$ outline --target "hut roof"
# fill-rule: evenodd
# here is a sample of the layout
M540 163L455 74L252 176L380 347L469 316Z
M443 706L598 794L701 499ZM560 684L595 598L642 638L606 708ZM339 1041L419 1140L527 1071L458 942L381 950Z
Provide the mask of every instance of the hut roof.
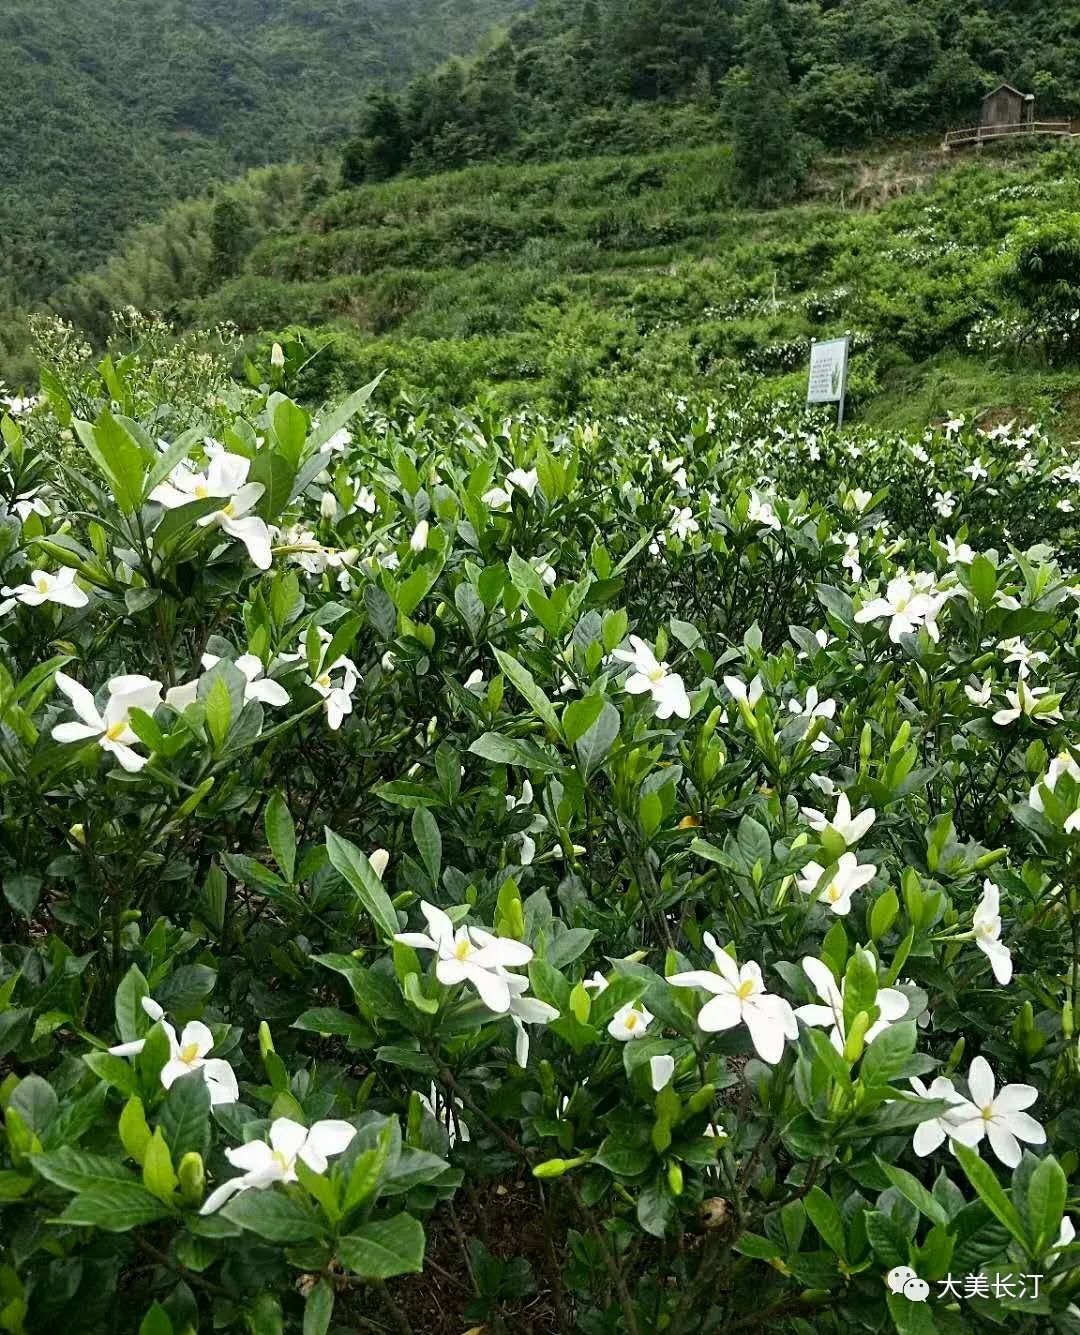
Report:
M1012 93L1027 100L1034 100L1034 94L1030 93L1024 93L1014 86L1006 82L999 85L983 96L983 102L1003 91L1007 91Z

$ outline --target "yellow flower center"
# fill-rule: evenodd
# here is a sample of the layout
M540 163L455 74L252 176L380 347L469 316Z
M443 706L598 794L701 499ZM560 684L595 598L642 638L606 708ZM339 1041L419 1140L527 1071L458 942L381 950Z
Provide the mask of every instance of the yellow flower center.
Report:
M200 483L195 486L193 495L197 499L206 499L209 495L209 489L205 484Z
M331 679L329 673L323 673L315 680L318 686L324 689L330 689L331 685Z
M274 1163L284 1172L288 1172L290 1167L289 1162L281 1151L273 1151L272 1158Z
M737 997L741 1000L747 1000L754 992L755 985L753 979L748 979L740 984L736 992Z
M836 879L834 879L829 884L826 890L825 894L830 902L835 903L841 899L843 892Z
M992 1104L988 1104L981 1109L981 1116L985 1122L989 1122L993 1119L994 1112Z
M108 727L105 734L107 740L114 742L120 741L124 734L127 726L125 722L117 722Z
M195 1043L189 1043L182 1048L179 1055L179 1059L186 1064L190 1065L198 1059L198 1045Z
M645 674L651 682L658 683L664 680L666 673L664 665L657 665L657 667Z
M223 515L227 517L233 517L234 513L235 513L233 503L230 501L223 506L220 512Z
M640 1018L637 1012L632 1011L626 1016L625 1023L625 1028L629 1031L633 1031L636 1027Z
M473 947L468 940L464 938L456 942L454 949L454 956L459 961L465 961L473 951Z
M35 582L35 587L39 593L44 594L49 591L49 582L47 576L41 575Z

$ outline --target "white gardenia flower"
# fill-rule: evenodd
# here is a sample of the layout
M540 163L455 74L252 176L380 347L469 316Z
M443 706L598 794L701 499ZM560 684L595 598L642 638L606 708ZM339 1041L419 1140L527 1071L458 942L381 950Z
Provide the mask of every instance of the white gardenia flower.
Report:
M153 489L149 497L169 510L195 501L220 497L226 501L221 508L196 520L199 527L219 527L227 534L243 543L253 563L261 570L269 569L272 564L269 529L262 519L250 513L264 492L263 484L246 482L250 468L250 459L223 451L211 458L206 474L194 473L184 465L179 465L167 480Z
M747 518L749 523L762 526L774 531L780 531L781 524L770 502L762 500L756 491L751 490Z
M632 665L634 671L625 679L624 688L630 694L650 693L655 704L657 719L666 719L674 714L683 719L690 717L691 705L681 675L670 672L666 662L658 661L649 645L636 635L631 635L632 651L616 650L613 657Z
M1026 680L1030 673L1031 668L1049 660L1048 655L1042 651L1029 649L1021 637L1017 636L1003 640L998 643L997 648L1005 654L1004 660L1006 664L1017 664L1018 675Z
M508 509L512 503L512 496L509 490L499 487L493 487L483 494L481 499L490 509Z
M842 838L845 844L851 846L858 842L870 829L876 817L875 808L868 808L852 818L849 800L845 792L838 796L836 812L832 818L827 817L824 813L814 808L801 807L802 814L815 831L822 834L827 830L832 830Z
M854 617L856 623L861 624L887 617L890 621L889 638L896 644L904 634L913 633L924 624L930 637L936 641L939 637L936 622L936 616L945 599L940 596L933 596L921 590L906 576L898 576L889 581L885 596L872 600L857 611Z
M1060 721L1061 715L1055 703L1046 702L1041 698L1049 695L1049 687L1028 687L1022 677L1018 677L1016 690L1006 690L1006 697L1009 703L1009 708L999 710L992 715L993 721L1000 726L1007 726L1024 716L1029 717L1034 721L1047 722ZM1051 697L1055 701L1060 697Z
M560 1012L554 1007L536 998L525 995L530 981L524 976L511 974L503 970L501 974L510 990L510 1005L509 1012L516 1031L515 1060L520 1067L527 1067L530 1047L530 1040L525 1026L531 1024L547 1024L559 1017Z
M599 971L595 971L592 977L583 981L583 985L586 990L593 990L598 995L607 989L609 985L608 982Z
M436 976L441 984L449 986L467 982L473 986L488 1009L498 1014L505 1014L511 1010L512 993L507 981L506 969L527 965L533 959L533 950L525 944L510 938L497 937L479 928L463 926L455 929L449 917L441 908L422 901L421 910L428 924L429 934L408 932L396 934L394 939L415 949L431 950L437 952Z
M804 957L801 966L824 1004L809 1004L795 1008L795 1016L811 1027L831 1026L830 1039L834 1048L842 1054L846 1040L846 1029L844 1019L844 984L838 985L830 969L823 961L812 957ZM896 988L878 989L874 1004L879 1012L879 1017L867 1030L864 1041L868 1045L892 1023L902 1018L908 1012L908 998Z
M691 534L699 531L699 525L690 507L675 507L672 514L672 518L669 526L672 533L681 540L685 541Z
M352 695L360 679L360 674L354 662L343 654L330 665L322 664L315 675L307 678L307 684L323 697L328 726L333 731L340 729L343 720L352 710ZM324 627L319 627L319 634L324 644L323 655L332 638ZM333 677L335 673L339 674L338 680Z
M961 470L966 474L975 482L988 476L987 470L980 457L977 455L970 465Z
M138 708L152 715L161 702L162 684L147 677L136 674L114 677L108 683L109 698L103 711L99 711L89 690L59 670L55 676L56 685L69 699L81 722L69 722L56 725L51 732L54 740L63 743L83 742L95 738L101 748L114 755L124 769L132 773L140 771L148 762L132 748L140 743L129 722L130 710Z
M984 880L982 897L974 912L973 929L975 943L990 961L995 978L999 984L1006 985L1012 980L1013 966L1010 949L1001 942L1001 921L999 909L1000 892L998 886L988 878Z
M925 1157L937 1150L947 1140L957 1140L973 1148L978 1140L977 1135L973 1140L971 1130L965 1130L952 1119L954 1110L950 1109L938 1116L919 1123L913 1137L912 1146L917 1157ZM908 1081L921 1101L944 1101L959 1108L967 1106L967 1100L957 1091L949 1077L937 1076L928 1088L918 1077L911 1077Z
M949 1122L955 1122L957 1129L952 1135L964 1143L977 1143L985 1134L996 1157L1009 1168L1015 1168L1021 1161L1020 1141L1036 1145L1045 1144L1046 1136L1043 1127L1024 1111L1038 1099L1038 1091L1028 1084L1008 1084L995 1094L995 1076L988 1062L981 1056L976 1056L970 1065L968 1075L970 1102L959 1105L949 1113Z
M320 501L320 514L322 518L327 520L332 521L336 518L338 510L338 503L336 497L332 491L327 490L322 493Z
M374 515L377 507L377 502L374 492L364 486L360 486L357 490L354 503L356 508L370 515Z
M993 690L993 682L989 678L984 680L979 687L973 687L969 684L965 684L964 690L967 697L972 704L983 707L989 705Z
M381 848L377 848L368 856L369 863L379 880L383 879L389 863L390 857L388 850Z
M1044 804L1041 792L1043 786L1054 792L1057 781L1063 774L1067 774L1074 782L1080 783L1080 768L1069 751L1063 751L1050 762L1047 774L1029 790L1028 804L1038 812L1044 812Z
M951 490L946 490L944 493L940 492L935 492L934 509L942 518L949 518L955 512L957 502Z
M234 665L245 677L244 699L245 703L255 700L275 707L279 707L289 703L289 694L281 684L265 677L265 668L260 658L256 654L246 653L236 659ZM204 669L209 670L220 660L219 656L204 652L201 661Z
M538 473L536 469L525 470L520 468L516 468L507 474L506 481L509 488L517 488L525 492L528 497L532 499L538 484Z
M718 972L695 970L669 976L667 980L673 987L700 987L715 994L698 1013L697 1022L703 1032L720 1032L745 1022L758 1055L770 1065L781 1060L786 1040L797 1038L797 1027L791 1006L784 998L766 992L760 967L751 960L740 967L728 953L720 948L711 934L705 933L704 942L713 955Z
M429 533L429 525L427 520L420 520L415 527L411 536L409 544L410 548L413 553L419 553L426 549Z
M799 890L808 895L813 895L835 913L844 917L850 912L852 893L874 879L877 869L874 864L859 864L855 853L845 852L838 861L835 871L826 885L819 886L825 874L825 868L816 861L807 862L798 876Z
M644 1038L648 1027L654 1017L646 1008L635 1002L626 1004L617 1011L607 1026L607 1032L618 1041L625 1042Z
M723 683L728 692L735 700L746 702L752 711L764 694L764 685L759 673L747 687L740 679L733 676L723 676Z
M55 574L40 570L33 570L28 583L0 589L0 594L13 599L27 606L35 607L47 602L74 608L81 608L89 603L89 595L75 583L76 573L73 569L65 567Z
M972 548L965 542L958 543L950 536L946 536L945 541L948 563L953 564L971 564L974 559L975 554Z
M801 704L795 696L788 701L789 712L806 720L808 725L816 718L831 719L835 717L837 705L834 699L820 700L816 685L812 685L808 688L804 704ZM827 735L822 733L810 744L813 750L819 753L827 750L831 743Z
M241 1176L224 1182L208 1196L200 1211L204 1215L213 1213L235 1194L248 1189L266 1189L278 1182L287 1183L297 1181L296 1163L300 1159L312 1171L321 1175L327 1171L329 1157L340 1154L349 1146L357 1129L345 1121L333 1119L318 1121L309 1129L288 1118L274 1119L270 1127L267 1141L255 1140L225 1151L226 1157L233 1166L244 1170Z
M171 1056L161 1070L161 1083L167 1090L180 1078L195 1072L200 1073L208 1088L212 1105L236 1102L240 1096L235 1074L226 1060L208 1057L214 1046L213 1035L207 1026L198 1020L187 1024L178 1038L174 1027L166 1021L161 1022L169 1041Z
M861 582L863 572L859 557L860 553L860 537L854 533L848 533L845 537L845 552L841 560L842 567L848 570L854 583Z

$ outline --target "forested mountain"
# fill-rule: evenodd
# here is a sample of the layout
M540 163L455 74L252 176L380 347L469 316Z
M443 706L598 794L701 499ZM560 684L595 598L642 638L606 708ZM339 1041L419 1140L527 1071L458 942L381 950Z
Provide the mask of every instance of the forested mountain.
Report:
M321 144L336 144L354 128L362 96L374 85L398 85L456 51L470 52L488 27L522 8L521 0L91 0L6 0L0 8L0 237L0 296L8 304L39 299L115 246L123 230L177 199L259 163L278 161Z
M828 145L859 145L885 133L923 133L975 114L982 94L1004 79L1036 92L1041 113L1080 111L1080 8L1053 0L539 0L535 8L514 21L501 42L467 67L455 61L433 74L421 74L398 96L372 98L346 157L347 180L377 179L404 170L431 172L494 156L532 160L656 146L651 109L668 102L719 113L726 124L736 112L741 76L760 57L767 77L791 84L793 124L801 134ZM776 132L775 118L765 115L760 77L749 85L749 105L757 109L761 136Z

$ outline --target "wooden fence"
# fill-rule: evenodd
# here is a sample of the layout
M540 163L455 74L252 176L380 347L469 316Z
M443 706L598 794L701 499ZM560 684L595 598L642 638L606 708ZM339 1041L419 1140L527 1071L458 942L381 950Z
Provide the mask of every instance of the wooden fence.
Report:
M949 131L945 134L944 149L948 151L953 148L974 145L978 147L988 141L1002 138L1044 136L1069 137L1074 133L1072 120L1066 119L1026 122L1011 124L982 125Z

